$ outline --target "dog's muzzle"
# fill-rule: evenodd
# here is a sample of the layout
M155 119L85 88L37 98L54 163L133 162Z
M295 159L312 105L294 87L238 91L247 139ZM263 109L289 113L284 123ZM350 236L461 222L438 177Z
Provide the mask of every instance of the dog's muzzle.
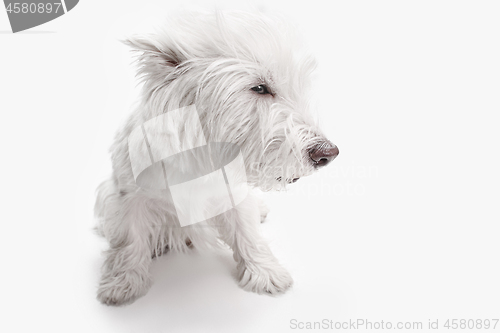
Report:
M317 169L321 167L325 166L336 158L339 154L339 150L337 146L333 144L328 141L321 144L313 146L307 150L310 160L311 164ZM286 181L288 183L294 183L298 181L300 177L287 178ZM282 177L278 177L277 180L281 182Z
M327 145L322 145L311 148L308 153L310 158L313 163L314 167L317 168L325 166L336 158L339 154L339 150L337 146L332 144Z

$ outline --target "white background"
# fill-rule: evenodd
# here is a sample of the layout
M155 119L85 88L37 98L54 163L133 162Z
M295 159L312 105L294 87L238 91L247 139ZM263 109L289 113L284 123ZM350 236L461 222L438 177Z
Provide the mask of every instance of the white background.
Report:
M149 15L165 16L178 6L178 1L109 1L83 0L69 14L23 33L11 34L6 12L0 9L0 79L2 207L0 239L2 320L0 326L4 332L292 332L290 320L307 321L365 319L375 322L422 321L425 329L429 319L438 320L441 328L446 319L488 319L500 317L499 113L500 109L500 3L496 1L250 1L219 3L219 8L279 10L300 26L319 62L315 95L324 130L340 150L340 155L331 166L291 186L289 193L267 194L271 213L262 228L276 255L295 278L294 288L281 297L260 296L240 290L233 279L235 265L230 253L166 254L152 266L155 283L147 295L129 306L117 308L102 306L95 298L105 241L92 234L94 189L111 172L107 150L117 128L129 112L136 93L129 53L116 39L150 25Z

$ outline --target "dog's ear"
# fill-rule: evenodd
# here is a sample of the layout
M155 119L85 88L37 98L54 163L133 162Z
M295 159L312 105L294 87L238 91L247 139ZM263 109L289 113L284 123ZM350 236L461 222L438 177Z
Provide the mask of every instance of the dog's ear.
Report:
M139 53L138 59L140 66L139 74L154 74L152 75L169 72L183 62L185 57L162 43L157 41L153 36L135 36L121 41Z

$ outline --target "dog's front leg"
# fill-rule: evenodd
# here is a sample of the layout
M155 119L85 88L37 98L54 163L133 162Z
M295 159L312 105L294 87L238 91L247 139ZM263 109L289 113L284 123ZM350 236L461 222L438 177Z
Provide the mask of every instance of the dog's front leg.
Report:
M122 305L130 303L139 297L143 296L150 288L152 281L149 271L149 268L152 261L150 241L150 233L147 226L147 218L150 216L141 216L137 213L142 211L139 206L143 204L141 200L132 201L127 201L127 205L122 204L122 210L114 217L112 232L106 235L110 243L110 248L107 252L105 261L102 269L102 273L97 298L103 303L109 305Z
M230 218L224 223L228 223L222 228L222 238L232 249L234 253L233 256L237 263L237 269L239 284L245 290L261 293L277 294L286 290L293 284L293 280L290 274L280 265L278 261L272 253L267 243L262 237L259 229L260 219L259 204L256 198L249 195L244 201L240 203L232 213L227 215Z

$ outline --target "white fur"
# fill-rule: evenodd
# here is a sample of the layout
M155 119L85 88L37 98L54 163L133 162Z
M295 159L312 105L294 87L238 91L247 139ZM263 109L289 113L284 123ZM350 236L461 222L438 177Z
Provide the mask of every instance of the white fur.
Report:
M312 57L303 54L291 27L282 20L257 14L234 12L224 14L191 13L172 19L162 32L150 36L134 37L126 41L138 54L139 72L143 85L140 103L123 128L118 132L112 147L113 177L99 186L95 210L99 219L98 232L109 240L110 248L107 252L97 298L109 306L129 303L146 293L151 284L149 267L153 257L159 255L165 250L186 251L190 245L202 250L229 244L237 264L239 284L245 289L260 293L276 294L284 291L292 285L293 279L273 255L258 229L259 223L267 214L267 207L251 194L234 209L207 221L180 228L172 202L154 192L138 187L134 181L129 158L127 140L132 130L146 121L166 112L194 104L199 112L206 141L236 143L242 150L249 185L265 190L282 188L293 179L310 174L315 170L306 151L312 147L329 144L311 119L308 101L309 76L316 65ZM267 85L273 95L259 95L250 89L261 84ZM178 136L185 134L180 126Z

